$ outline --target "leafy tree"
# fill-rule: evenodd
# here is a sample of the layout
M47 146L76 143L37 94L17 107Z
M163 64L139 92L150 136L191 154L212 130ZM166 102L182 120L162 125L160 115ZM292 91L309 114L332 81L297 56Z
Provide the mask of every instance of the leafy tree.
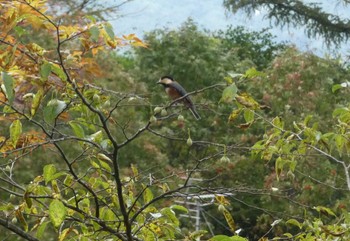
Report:
M266 18L274 20L276 25L283 26L287 25L296 26L306 26L306 32L310 38L320 36L324 38L327 43L334 43L338 44L348 40L350 35L349 19L343 18L333 14L322 8L320 2L307 3L297 0L268 0L270 1L262 0L224 0L225 7L231 11L236 12L241 9L250 15L254 14L254 10L265 9L267 10ZM342 4L348 6L349 2L346 0L336 1L332 3L335 7L338 4Z
M83 17L88 16L96 18L100 20L105 20L113 15L115 17L118 12L123 5L134 0L122 0L110 2L110 1L85 0L48 0L48 13L54 15L58 19L62 21L77 21Z
M346 97L348 93L347 82L340 84L342 91L339 95L343 95L343 99L338 99L337 105L330 102L330 110L322 114L322 119L314 118L310 115L298 122L298 117L288 115L286 121L278 117L270 116L260 110L261 106L249 96L240 93L241 83L237 81L231 85L238 88L238 92L229 92L232 98L229 98L231 103L236 106L230 116L230 121L240 120L238 116L243 115L245 121L250 125L249 130L256 124L263 124L265 131L262 140L256 142L251 149L256 161L265 161L271 172L267 174L263 183L264 187L253 186L260 189L253 189L248 193L260 196L255 199L245 199L241 197L232 199L232 207L238 209L237 201L244 206L256 208L259 215L256 222L251 222L246 226L254 224L254 233L247 233L243 230L243 235L255 240L262 237L272 237L276 235L289 240L308 240L308 238L322 238L326 240L332 240L339 235L345 240L349 238L349 233L342 228L347 225L348 219L343 219L347 211L344 205L349 196L349 178L348 147L349 143L348 134L349 109ZM238 211L234 213L235 220L239 220L241 227L245 229L244 221L247 217L247 213ZM256 73L248 78L243 74L245 81L256 83L256 77L260 83L259 87L263 86L261 74ZM319 108L309 112L316 115L323 112ZM296 231L291 228L289 232L285 232L289 225L300 228ZM320 127L323 122L328 123L328 127ZM314 217L314 212L326 216ZM348 78L349 74L348 69L343 77ZM267 191L269 195L262 195L262 190ZM271 75L267 75L266 81L270 81ZM332 90L336 90L339 86L335 84ZM316 64L323 67L319 70L323 72L324 65ZM285 77L285 73L281 73L280 78ZM327 90L322 96L328 96ZM238 216L245 214L242 219ZM285 80L284 84L291 84ZM332 87L328 85L330 93ZM295 121L289 124L290 119ZM285 66L290 68L290 63ZM229 179L228 173L225 179ZM239 168L238 173L243 170ZM254 177L259 177L255 173ZM341 104L345 105L339 108Z
M223 47L223 51L229 52L232 51L239 56L240 61L247 60L253 61L257 69L261 70L267 67L269 63L273 60L276 55L282 51L286 46L285 44L277 43L273 40L274 36L268 32L268 29L264 29L260 31L247 31L243 26L239 26L234 28L231 26L225 31L220 30L216 37L220 39L222 43Z

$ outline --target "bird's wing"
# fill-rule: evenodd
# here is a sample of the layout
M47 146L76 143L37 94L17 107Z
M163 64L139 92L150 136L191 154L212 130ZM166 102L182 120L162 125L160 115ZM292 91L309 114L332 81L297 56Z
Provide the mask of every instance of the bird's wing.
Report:
M187 94L186 90L178 83L178 82L174 81L168 85L170 86L168 87L176 89L178 92L180 96L178 97L181 97ZM188 96L183 99L186 103L187 101L189 105L193 105L192 101L189 96Z

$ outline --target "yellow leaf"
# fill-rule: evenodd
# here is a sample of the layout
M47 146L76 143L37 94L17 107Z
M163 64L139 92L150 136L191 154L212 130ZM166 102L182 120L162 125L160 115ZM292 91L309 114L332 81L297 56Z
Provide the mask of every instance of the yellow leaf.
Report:
M129 40L129 41L134 39L135 38L135 34L130 34L128 35L123 35L123 37L125 40Z
M224 205L229 205L229 201L224 197L226 196L220 195L216 195L215 197L218 203Z
M25 231L27 232L28 230L28 225L20 209L18 209L15 211L15 215L18 220L23 226Z
M115 49L117 45L117 42L110 39L107 39L107 43L111 48Z
M142 42L132 42L131 45L137 47L141 47L148 48L148 45Z
M10 139L14 148L16 147L17 143L22 132L22 125L21 121L17 119L18 120L13 121L10 127Z
M133 41L132 44L133 46L137 46L146 48L148 47L147 44L145 44L142 40L135 36L133 38L134 43Z
M38 56L42 56L43 55L45 50L42 47L35 43L29 43L31 44L27 44L26 47L31 53L34 53L40 55Z
M99 48L93 48L91 51L94 56L99 52Z
M139 173L137 168L136 165L132 164L131 165L131 170L132 168L133 175L136 181L138 179Z
M44 93L43 89L39 89L37 93L35 95L33 99L31 110L31 116L34 116L36 113L40 105L42 99L44 95Z
M239 115L241 113L241 109L236 109L235 111L234 109L231 113L229 117L229 121L231 122L235 120L236 120L236 119Z
M235 98L237 102L246 107L254 109L258 109L259 108L259 104L250 96L246 93L242 93L241 95L237 95Z
M232 232L234 233L236 228L235 225L234 219L233 218L229 211L225 208L223 211L226 221L228 224Z
M71 230L73 228L67 228L65 229L60 233L59 238L58 240L61 241L63 241L67 236Z

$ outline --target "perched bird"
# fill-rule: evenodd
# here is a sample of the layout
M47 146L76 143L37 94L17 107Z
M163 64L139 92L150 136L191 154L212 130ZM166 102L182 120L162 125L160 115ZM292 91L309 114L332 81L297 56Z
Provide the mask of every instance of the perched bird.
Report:
M163 85L167 94L168 94L171 99L176 100L182 97L184 97L178 101L183 103L192 113L194 117L198 120L201 118L196 110L194 105L192 101L188 95L186 96L187 93L185 89L177 82L170 76L164 76L160 78L160 79L157 83Z

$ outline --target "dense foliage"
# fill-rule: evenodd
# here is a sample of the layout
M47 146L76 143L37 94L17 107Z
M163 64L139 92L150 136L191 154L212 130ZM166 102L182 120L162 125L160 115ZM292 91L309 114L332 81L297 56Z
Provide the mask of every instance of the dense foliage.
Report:
M193 21L189 20L176 30L158 29L147 34L143 42L133 34L120 37L115 35L109 23L98 21L104 18L100 11L96 18L84 15L94 13L94 1L68 1L67 9L72 8L74 17L65 19L53 8L47 9L47 2L39 0L0 1L0 69L1 73L0 112L0 152L0 232L9 240L136 240L195 240L199 238L215 240L266 240L274 238L288 240L345 240L350 239L348 205L350 185L350 108L348 100L350 72L340 59L327 59L299 51L294 47L276 43L269 31L251 32L239 27L213 33L199 30ZM188 90L202 118L197 122L183 106L172 106L156 82L161 75L171 74ZM202 223L192 222L191 203L200 209ZM128 55L119 55L112 50L132 45L133 51Z

